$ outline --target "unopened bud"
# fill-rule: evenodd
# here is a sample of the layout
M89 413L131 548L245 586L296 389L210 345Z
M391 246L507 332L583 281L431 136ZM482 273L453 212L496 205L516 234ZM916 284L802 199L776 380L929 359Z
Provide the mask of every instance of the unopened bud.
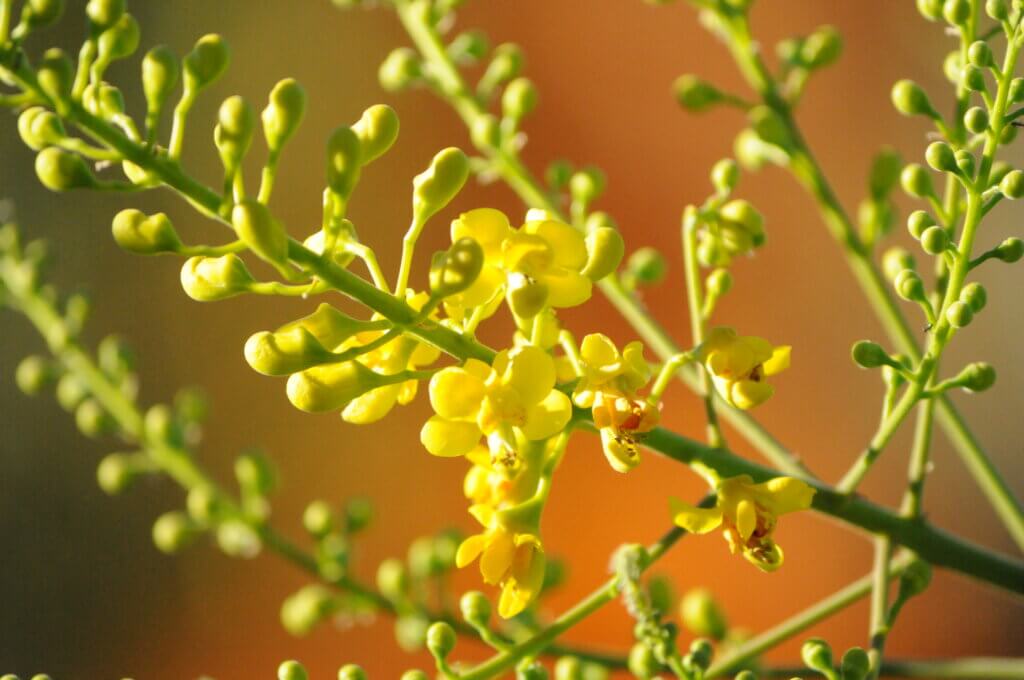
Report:
M61 103L65 101L70 95L74 78L74 67L71 60L64 51L58 48L51 48L46 51L37 69L36 78L41 90L60 107Z
M680 604L680 615L683 625L694 635L720 640L724 638L729 627L723 613L710 590L700 588L686 592Z
M79 430L88 437L97 437L114 432L117 426L112 418L95 399L87 398L79 404L75 410L75 422Z
M338 680L367 680L368 677L363 669L353 664L348 664L339 669L338 674Z
M278 668L277 675L278 680L308 680L308 674L306 670L298 661L293 660L289 660L280 664Z
M967 0L945 0L943 7L943 15L947 22L954 26L964 26L970 19L973 12L972 3Z
M253 136L255 121L254 113L248 103L241 97L236 95L228 98L221 105L218 115L218 123L215 128L214 139L223 164L226 170L233 172L237 169L242 159L249 149Z
M900 80L894 85L891 95L892 102L897 111L905 116L923 115L936 119L939 115L932 105L928 97L920 86L909 80Z
M36 395L55 380L58 374L55 366L41 356L28 356L17 365L15 376L18 388L27 395Z
M975 106L970 108L965 114L964 119L965 127L971 132L975 134L982 134L988 129L990 122L990 118L988 113L984 108Z
M842 658L840 666L842 680L865 680L868 676L870 672L870 660L867 653L861 648L857 647L853 647L846 651Z
M152 536L154 543L159 550L167 554L175 554L188 545L198 533L195 526L184 513L175 511L163 514L155 522L152 529Z
M98 465L96 474L98 484L103 491L110 495L117 495L126 490L134 479L138 476L139 470L130 454L115 453L105 456Z
M361 149L360 160L361 164L366 165L382 155L394 144L399 132L399 120L397 114L391 107L384 105L374 105L364 111L359 120L351 126L361 142Z
M408 587L408 578L405 565L399 559L391 558L382 561L378 567L376 575L376 584L378 589L384 597L393 602L398 601L404 598Z
M538 99L537 88L528 78L519 77L511 81L506 87L502 95L502 116L517 123L534 111L537 105Z
M912 254L904 248L896 246L888 249L883 255L882 260L882 266L883 272L888 279L893 280L905 269L916 269L916 263Z
M271 91L268 102L261 115L264 134L270 153L277 153L294 134L303 119L306 108L306 97L305 90L291 77L278 82Z
M140 31L138 23L130 14L125 13L112 25L101 33L97 41L99 57L104 63L126 58L135 52L140 42Z
M194 93L208 86L222 75L228 65L230 54L227 44L221 36L214 34L207 34L199 39L184 59L183 66L185 91Z
M379 82L385 90L393 92L404 90L418 81L422 75L422 65L419 57L413 49L405 47L400 47L392 51L385 59L379 68L378 75Z
M583 275L596 282L602 279L615 271L621 262L624 255L625 245L623 238L617 229L609 226L602 226L591 230L585 237L585 242L588 255L587 263L581 271Z
M112 223L112 232L115 242L123 249L129 252L146 255L176 252L183 246L169 218L163 212L148 216L136 209L125 209L117 214Z
M801 657L804 664L809 668L829 677L834 673L834 665L832 649L827 642L819 638L811 638L804 642L801 648Z
M86 7L86 14L91 24L97 29L103 30L110 27L121 18L125 11L125 0L89 0Z
M667 265L663 255L656 248L645 247L637 250L627 260L626 269L634 280L641 285L654 285L661 282L667 274Z
M895 362L882 347L876 343L866 340L862 340L854 344L851 353L854 362L863 368L876 368L885 365L890 365Z
M958 168L955 155L952 148L945 142L937 141L929 145L925 154L925 158L930 167L939 172L943 172L958 173Z
M442 621L434 623L428 628L426 638L426 645L429 652L437 659L443 660L449 656L455 647L456 641L456 635L451 625Z
M824 67L838 60L843 48L842 38L836 29L831 26L824 26L815 30L804 42L801 49L801 58L808 68L815 69Z
M282 225L270 213L265 205L253 199L247 199L235 205L232 211L232 225L240 239L258 256L266 261L276 264L284 263L287 259L288 251L288 237Z
M709 83L691 74L686 74L677 78L673 85L673 92L678 103L684 108L692 112L702 112L720 103L725 98L722 92Z
M907 221L907 228L912 237L916 239L920 239L925 230L932 226L936 225L935 219L927 212L923 210L916 210L909 215Z
M924 284L919 274L915 271L911 269L905 269L898 274L894 280L894 287L897 293L902 299L910 301L920 301L925 299L925 291Z
M1002 194L1008 199L1015 200L1024 197L1024 171L1018 170L1013 170L1005 175L1000 182L999 186Z
M1024 255L1024 241L1016 237L1009 237L1002 242L996 249L996 258L1006 263L1013 263L1019 261Z
M147 104L147 113L151 116L157 115L163 108L178 82L181 68L178 60L174 53L166 46L157 46L150 50L145 56L142 62L142 81L144 93Z
M950 305L946 311L946 320L955 328L963 328L969 325L973 319L974 313L969 305L958 300Z
M969 392L975 393L984 391L992 387L996 381L996 372L993 366L984 362L975 362L967 365L954 379L954 382Z
M725 195L730 194L735 188L739 181L740 171L736 162L730 158L726 158L716 162L711 171L710 175L712 184L718 193Z
M254 370L264 375L273 376L284 376L330 361L332 356L309 331L300 326L283 331L273 333L264 331L252 335L245 344L244 351L245 359Z
M936 225L927 228L921 235L920 242L923 250L927 253L933 255L938 255L944 252L949 246L949 238L948 233L943 227Z
M375 388L388 384L384 378L356 360L339 363L316 366L291 375L287 383L287 395L292 404L298 409L306 412L315 413L339 410L356 398Z
M522 319L530 319L537 315L547 304L549 291L545 284L522 274L517 273L509 277L506 293L506 300L514 315Z
M436 253L430 268L429 276L431 293L439 297L447 297L463 292L477 280L483 267L485 256L482 248L474 239L467 237L456 240L447 251Z
M97 184L96 180L86 163L81 157L71 152L55 147L50 147L44 149L37 154L35 164L36 174L43 185L52 191L59 192L83 188L94 188Z
M466 622L476 627L486 627L490 618L492 609L490 602L484 594L478 591L468 591L460 598L460 610L462 615Z
M912 197L924 199L925 198L933 197L935 193L931 177L926 169L922 166L915 163L906 165L901 174L901 184L905 192Z
M254 280L242 261L237 255L228 254L220 257L195 256L186 261L181 270L181 284L186 293L195 300L205 302L225 299L247 291Z
M414 221L421 225L446 206L464 186L469 174L469 160L459 148L449 147L435 155L428 169L416 176L413 181L413 205Z

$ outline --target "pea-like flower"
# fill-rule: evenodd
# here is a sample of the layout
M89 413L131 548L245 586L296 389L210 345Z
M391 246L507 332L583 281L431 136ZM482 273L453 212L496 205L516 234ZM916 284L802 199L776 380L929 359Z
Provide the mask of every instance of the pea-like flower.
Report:
M720 481L716 488L717 500L715 508L702 508L674 501L674 522L691 533L706 534L721 526L732 553L741 552L747 560L763 571L768 572L776 570L783 563L783 551L772 539L778 516L809 508L816 490L798 478L778 477L756 485L747 474Z
M645 386L651 378L651 371L643 356L643 345L639 342L631 342L620 352L612 341L604 334L591 334L584 337L580 347L580 367L582 375L573 395L573 400L580 408L591 408L595 425L599 428L603 450L609 463L616 471L627 472L639 463L639 443L643 436L657 425L659 418L658 407L637 395L637 391Z
M552 219L529 220L519 229L512 228L506 215L496 209L482 208L464 213L452 223L451 234L453 243L463 238L472 238L483 248L484 262L480 275L472 286L451 300L451 304L465 308L479 307L500 298L499 293L504 292L514 312L524 318L532 317L545 307L566 308L581 304L591 297L592 280L580 272L587 266L589 256L584 236L571 226Z
M470 453L486 435L492 455L499 457L514 457L519 436L528 441L544 440L563 430L571 417L572 406L568 397L554 388L556 377L554 360L547 352L535 346L522 346L500 352L490 366L480 360L470 359L461 367L444 368L432 377L429 389L431 403L436 413L422 428L421 441L430 453L440 456L459 456Z
M539 593L543 585L546 561L541 541L537 533L510 529L501 522L500 513L488 505L474 505L469 509L485 530L462 541L457 551L456 564L460 569L479 558L481 574L485 583L500 586L502 590L498 607L499 615L504 618L510 618L523 611Z
M746 410L763 403L773 394L774 388L766 382L765 378L779 373L789 367L791 346L773 346L766 339L750 336L739 336L733 328L721 327L712 330L700 347L698 356L711 376L717 390L723 399L734 407Z

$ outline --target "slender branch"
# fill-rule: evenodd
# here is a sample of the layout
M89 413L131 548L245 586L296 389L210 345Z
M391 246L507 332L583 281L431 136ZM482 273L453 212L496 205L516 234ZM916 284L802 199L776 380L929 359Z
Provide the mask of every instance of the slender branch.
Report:
M933 660L892 660L883 662L881 671L882 677L895 678L920 678L928 680L1024 680L1024 659L1015 658L967 657L969 658ZM802 667L772 667L758 670L761 678L789 678L807 676L811 672Z

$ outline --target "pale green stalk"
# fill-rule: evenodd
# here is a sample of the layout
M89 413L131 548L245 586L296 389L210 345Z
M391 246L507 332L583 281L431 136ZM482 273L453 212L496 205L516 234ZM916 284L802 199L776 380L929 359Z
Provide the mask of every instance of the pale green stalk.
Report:
M893 660L882 662L881 673L883 677L898 678L917 678L925 680L1024 680L1024 660L1016 658L1002 658L976 657L951 660ZM791 668L774 667L759 670L759 678L781 678L808 677L807 668L795 667Z

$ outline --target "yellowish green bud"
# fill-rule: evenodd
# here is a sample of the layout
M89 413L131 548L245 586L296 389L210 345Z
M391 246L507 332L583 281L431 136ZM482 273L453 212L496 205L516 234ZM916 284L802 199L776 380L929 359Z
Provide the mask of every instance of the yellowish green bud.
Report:
M254 114L251 107L242 97L236 95L228 98L222 103L218 113L218 123L215 128L214 139L223 164L226 170L233 172L237 169L252 142L255 120Z
M696 76L691 74L685 74L676 79L673 85L673 92L678 103L684 108L692 112L702 112L722 102L725 98L722 92L709 83L700 79Z
M330 361L332 356L307 329L297 326L287 330L273 333L265 331L254 334L245 342L244 353L246 361L256 371L267 376L285 376Z
M137 50L140 40L140 30L137 21L129 14L125 13L112 25L101 33L97 41L99 58L107 63L128 57Z
M583 665L579 658L572 656L562 656L556 662L554 668L554 680L584 680L584 676Z
M88 397L89 392L82 382L72 374L65 374L58 381L56 387L56 397L59 405L67 411L73 411L82 401Z
M518 273L509 277L506 293L506 300L513 314L522 319L529 319L534 317L546 306L549 292L547 286L529 277Z
M961 70L960 74L962 83L967 90L978 92L982 92L986 90L986 83L983 71L972 64L967 64Z
M110 377L121 378L134 370L135 358L134 353L129 345L123 338L112 334L103 338L97 350L98 363L102 371Z
M922 248L927 254L938 255L945 251L949 246L949 235L943 227L937 225L928 228L922 233L920 241Z
M654 285L661 282L667 274L667 264L663 256L656 248L644 247L636 251L628 258L626 268L631 278L641 285Z
M361 322L341 312L327 303L321 303L315 312L283 326L277 330L277 333L289 332L297 327L301 327L307 330L326 348L333 349L363 328Z
M365 498L356 497L349 499L344 508L346 530L349 534L358 532L366 528L370 523L373 518L373 507L370 501Z
M609 226L601 226L589 231L585 237L586 248L588 255L587 263L581 271L583 275L596 282L604 278L616 270L624 257L625 245L623 238L616 228Z
M20 19L20 23L31 29L44 27L52 24L58 20L63 13L64 5L63 0L26 0L23 6Z
M321 538L332 532L335 526L334 518L334 514L328 503L324 501L314 501L308 504L303 514L302 521L304 528L314 537Z
M969 151L964 149L955 152L956 165L961 175L967 178L973 178L975 173L975 160L974 155Z
M46 50L37 69L36 77L40 88L50 99L59 104L69 98L74 78L74 67L71 60L65 52L57 47Z
M920 301L926 299L924 284L919 274L915 271L911 269L904 269L894 278L894 287L898 295L905 300L912 301Z
M324 587L318 584L304 587L286 599L282 605L280 615L283 627L292 635L303 636L311 632L315 627L335 610L336 606L333 594Z
M970 307L974 313L980 312L985 306L987 302L987 294L985 288L979 283L973 282L966 285L962 290L959 299Z
M724 614L710 591L706 589L700 588L688 591L684 596L680 604L680 615L683 625L692 633L697 636L708 637L715 640L722 640L727 633L728 625Z
M186 508L189 516L195 521L205 525L212 524L220 514L221 508L213 490L206 486L191 487L186 497Z
M916 269L916 263L912 253L901 247L896 246L886 250L882 258L882 266L883 272L888 279L893 280L905 269Z
M757 675L753 672L749 670L743 670L734 676L734 680L758 680Z
M718 193L724 195L728 195L734 190L738 183L740 175L740 171L737 163L732 159L726 158L718 161L713 167L710 175L712 184Z
M225 299L246 292L254 280L242 261L237 255L228 254L220 257L195 256L186 261L181 270L181 284L186 293L196 301L213 301Z
M278 668L277 675L278 680L308 680L308 674L306 670L298 661L292 660L284 661Z
M376 584L378 589L384 597L393 602L402 600L405 596L408 586L408 578L405 565L399 559L391 558L382 561L378 567L376 575Z
M207 34L199 39L183 60L184 84L186 92L197 92L211 84L221 76L227 67L230 57L230 53L227 44L221 36L214 34Z
M347 201L360 177L362 161L362 144L358 135L350 127L342 126L334 131L327 142L327 184L330 190L344 201Z
M745 236L749 237L752 247L758 247L764 243L765 237L763 216L750 202L743 199L735 199L725 204L719 211L719 217L733 227L738 227ZM750 249L749 248L731 248L737 252Z
M109 495L117 495L126 490L138 475L139 471L138 466L129 454L115 453L103 458L97 468L97 482L101 489Z
M516 670L516 680L549 680L549 676L546 668L539 663L535 661L525 666L519 666Z
M522 76L509 82L502 95L502 116L517 123L533 112L537 106L538 98L537 90L532 81Z
M340 363L316 366L290 376L287 383L287 396L295 407L305 412L316 413L340 410L355 398L371 390L389 383L384 378L357 361L349 361Z
M469 160L459 148L449 147L435 155L428 169L416 176L413 181L413 205L414 221L419 224L425 223L428 219L446 206L463 187L469 175Z
M717 268L710 273L706 278L705 285L708 295L718 298L729 292L733 284L733 279L731 274L724 268Z
M975 393L984 391L992 387L996 381L996 372L993 366L984 362L974 362L966 366L953 380L954 383L969 392Z
M426 640L426 646L431 655L440 660L446 659L454 649L456 642L456 634L451 625L442 621L431 624L427 631Z
M216 539L218 547L228 556L245 559L251 559L257 556L262 548L262 542L257 532L248 524L239 520L228 520L218 524L216 528Z
M147 255L178 252L182 244L169 218L163 212L148 216L136 209L125 209L117 214L112 223L112 233L115 241L122 249L133 253Z
M649 680L657 675L660 670L660 665L651 649L645 643L637 642L631 649L628 656L628 671L640 680Z
M181 441L181 431L173 413L166 405L158 404L148 408L144 418L144 431L147 438L152 441L175 444Z
M607 213L602 211L596 211L588 214L584 227L584 231L588 234L601 228L607 228L618 229L617 223L613 217Z
M925 158L930 167L939 172L943 172L958 173L958 168L955 155L952 148L945 142L937 141L929 145L925 154Z
M802 45L800 55L803 62L808 68L815 69L827 66L837 61L841 54L843 47L842 38L838 31L832 26L822 26L809 35Z
M338 680L368 680L368 677L361 667L350 664L339 669L338 676Z
M1005 175L1001 180L999 185L1001 193L1007 198L1011 200L1015 200L1024 197L1024 171L1018 170L1013 170Z
M447 47L447 51L450 57L458 63L467 65L477 63L485 57L489 49L489 42L486 35L480 31L468 31L457 35Z
M75 422L79 430L88 437L95 437L112 433L116 428L116 424L111 417L95 399L87 398L75 408Z
M791 146L792 139L788 124L783 119L775 110L765 105L754 106L749 112L748 117L752 128L761 140L771 145L785 149Z
M392 51L381 64L378 73L379 82L384 89L391 92L396 92L406 89L419 81L422 76L422 65L419 57L415 51L407 47L400 47Z
M920 86L909 80L900 80L894 85L891 95L893 105L899 113L907 116L924 115L934 119L939 119L939 115L932 105L928 97Z
M261 259L276 264L281 264L287 261L289 240L283 226L270 213L266 206L253 199L247 199L235 205L232 211L232 226L241 240Z
M915 163L906 165L901 174L901 184L905 192L909 195L916 198L928 198L934 196L934 188L931 177L926 169L918 164Z
M705 671L710 667L714 651L710 642L705 639L697 639L691 642L688 654L686 655L685 660L688 665L701 671Z
M545 171L545 179L549 186L556 190L560 190L568 184L573 174L573 167L569 162L563 159L558 159L550 163Z
M484 594L478 591L468 591L460 598L460 611L465 621L475 627L480 628L487 626L491 615L492 608L490 602Z
M988 112L982 107L975 106L970 108L965 114L964 119L965 127L971 132L975 134L982 134L988 129L990 122L990 118Z
M258 452L250 452L239 456L236 460L234 466L235 477L240 487L245 493L260 496L267 496L273 489L276 483L275 472L270 460L264 455Z
M1024 100L1024 78L1020 77L1016 77L1011 80L1008 90L1008 100L1014 103L1018 103Z
M986 42L979 40L971 44L968 50L968 58L971 64L979 68L987 68L995 65L991 48Z
M31 149L35 151L40 151L47 146L44 142L37 137L33 130L33 124L38 117L48 111L41 107L30 107L21 112L18 118L17 127L20 136L23 142Z
M90 22L95 28L100 30L108 28L114 24L121 18L125 11L125 0L89 0L86 7L86 14Z
M277 153L294 134L303 119L306 108L306 95L304 89L291 77L278 82L272 90L269 96L268 104L261 114L264 134L268 147L272 153Z
M855 363L863 368L877 368L886 365L891 365L895 362L880 345L870 341L863 340L855 343L851 351L851 355Z
M52 146L60 144L67 136L63 123L57 115L49 111L44 110L36 111L28 110L22 116L29 114L27 137L23 140L32 148L39 150Z
M175 511L166 513L160 516L155 522L152 529L152 536L155 546L162 552L166 554L174 554L179 552L193 540L198 532L196 527L184 513Z
M440 297L455 295L469 288L478 278L484 263L484 252L480 245L472 238L464 237L453 243L447 251L436 253L429 272L430 287L432 295Z
M1013 263L1019 261L1024 255L1024 241L1016 237L1009 237L1002 242L996 249L996 258L1006 263Z
M916 210L909 215L907 221L907 228L912 237L916 239L920 239L925 230L932 226L936 225L935 219L927 212L923 210Z
M606 185L606 175L597 167L588 167L575 172L570 179L569 184L570 193L573 200L585 204L590 204L604 192Z
M56 147L50 147L44 149L37 154L35 164L36 174L43 185L52 191L58 192L83 188L92 188L96 186L97 182L87 164L80 156Z
M804 642L801 648L801 657L804 664L809 668L829 677L835 672L832 649L827 642L819 638L811 638Z
M486 113L477 117L473 122L470 132L473 143L476 147L486 150L498 148L501 144L502 134L500 124L495 116Z
M502 84L518 76L522 70L524 61L522 51L517 45L510 43L504 43L495 48L492 57L479 82L479 87L481 91L489 94L493 92Z
M368 164L385 153L396 141L399 131L399 120L397 114L391 107L384 105L374 105L364 111L360 119L351 127L361 141L360 163L364 165Z
M932 575L932 570L930 564L916 557L904 570L900 577L898 598L904 600L918 595L924 592L930 584Z
M54 382L58 374L55 366L41 356L29 356L19 362L15 373L16 383L19 389L28 396L36 395L43 389Z
M861 648L857 647L853 647L846 651L842 658L840 666L842 680L865 680L868 676L870 672L870 660L867 653Z
M970 306L963 302L958 300L950 305L946 311L946 319L953 328L963 328L969 325L973 319L974 313Z
M943 15L947 22L954 26L965 26L970 19L973 11L969 0L945 0L943 7Z
M147 105L147 114L153 116L162 111L165 104L178 82L180 71L179 61L172 51L166 46L157 46L150 50L145 56L142 62L142 79L143 89Z
M985 10L989 17L999 22L1006 21L1009 17L1009 4L1007 0L987 0L985 7Z

